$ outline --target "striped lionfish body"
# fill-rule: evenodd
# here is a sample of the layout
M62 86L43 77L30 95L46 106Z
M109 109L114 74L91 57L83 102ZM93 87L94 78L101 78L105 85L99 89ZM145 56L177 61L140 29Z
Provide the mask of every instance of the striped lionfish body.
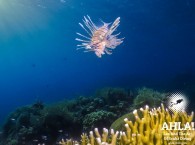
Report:
M123 38L117 38L117 37L120 33L114 35L113 33L117 28L119 25L120 21L120 17L119 17L113 22L111 26L110 27L110 23L104 23L103 21L103 26L99 27L98 27L94 24L89 16L85 17L84 15L83 23L84 21L84 25L80 23L79 24L86 32L89 36L81 35L83 34L77 33L77 34L86 39L82 39L76 38L76 40L81 42L82 43L76 46L78 46L77 50L78 49L84 48L86 50L83 52L87 52L94 51L97 56L100 57L106 53L107 54L112 54L112 49L114 49L123 42ZM85 28L84 26L85 24Z

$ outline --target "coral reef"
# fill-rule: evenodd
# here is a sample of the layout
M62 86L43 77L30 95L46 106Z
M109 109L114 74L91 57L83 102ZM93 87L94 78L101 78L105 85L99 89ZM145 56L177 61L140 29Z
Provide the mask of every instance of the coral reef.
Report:
M113 121L114 118L116 118L116 115L114 113L102 110L99 111L90 113L91 114L87 114L83 120L83 128L86 130L93 129L91 128L106 126L110 125ZM106 123L105 121L106 119Z
M151 90L153 89L145 88L146 87L143 88L138 90L138 94L135 98L133 102L133 106L131 107L135 108L139 108L143 106L148 105L152 107L156 107L160 106L160 105L166 97L166 94L164 93L160 93L157 91Z
M162 100L164 95L158 92L146 88L139 90L138 95L134 96L137 93L132 93L132 91L121 88L104 88L97 91L94 95L89 97L83 96L70 100L66 100L53 104L45 105L40 101L35 102L34 104L18 108L13 112L9 115L3 127L1 137L0 144L5 145L19 145L23 144L27 145L40 144L54 144L63 138L70 138L68 137L77 138L83 132L88 132L92 129L97 127L100 128L109 128L110 126L115 129L123 131L125 130L124 124L123 122L124 118L134 121L136 120L133 113L127 113L147 103L154 107L158 105ZM141 118L142 116L142 111L137 111ZM68 143L72 143L70 139Z
M32 106L27 106L19 108L14 112L13 112L9 115L5 124L3 127L3 144L12 145L17 145L23 142L27 141L32 138L36 135L37 131L36 129L40 129L42 120L42 117L45 115L42 113L42 109L44 108L38 108L34 107L34 103ZM31 122L32 122L33 119L35 121L33 125Z
M177 129L162 129L164 125L162 124L166 123L168 124L171 122L180 122L181 127L184 127L186 122L190 123L193 119L194 115L193 111L190 116L189 114L188 116L186 112L179 113L175 112L174 114L171 114L167 109L166 110L162 104L161 107L157 108L150 109L146 105L145 109L141 108L140 109L142 116L138 115L137 110L134 110L133 112L135 120L134 122L126 118L124 119L126 131L118 131L114 132L112 128L109 136L108 129L104 128L101 136L97 128L95 128L94 132L90 131L89 136L86 134L82 134L81 137L81 141L80 143L76 141L70 140L66 140L66 142L63 138L59 143L61 145L76 145L80 144L85 145L119 145L117 144L124 145L167 145L173 142L172 137L177 138L181 144L194 145L195 143L195 130L189 127L185 131L185 129L181 130Z
M120 116L130 111L129 109L133 102L133 95L127 90L120 88L104 88L97 91L94 96L90 97L81 96L75 100L74 100L67 104L67 107L70 112L73 112L74 120L78 123L82 122L81 126L83 126L82 130L86 131L90 131L93 126L100 127L109 127L113 121L119 117ZM102 123L97 123L101 121L105 120L108 120L107 124L101 125L100 124ZM93 121L90 123L86 123L90 121L86 120L92 119L93 117ZM100 116L96 115L99 114ZM100 118L101 115L101 120Z
M104 127L109 127L112 123L116 119L123 114L127 113L131 104L133 103L132 99L132 95L127 90L120 88L105 88L100 90L93 96L88 97L84 96L79 96L78 98L70 100L66 100L52 104L48 105L44 105L40 100L31 105L21 107L17 109L9 115L3 127L3 136L1 141L0 139L0 144L5 145L5 144L20 145L24 143L28 145L41 143L39 144L55 144L55 142L63 137L71 137L75 138L84 131L90 131L92 128L97 127L101 128Z

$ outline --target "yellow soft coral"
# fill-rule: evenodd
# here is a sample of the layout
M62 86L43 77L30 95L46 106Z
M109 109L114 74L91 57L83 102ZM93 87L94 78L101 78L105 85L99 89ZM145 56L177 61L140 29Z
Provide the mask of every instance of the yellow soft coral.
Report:
M150 110L148 106L145 107L145 109L141 108L140 107L141 115L138 114L137 110L134 110L135 121L133 122L127 119L128 118L124 119L126 131L118 131L114 132L112 128L109 136L108 130L104 128L101 136L97 128L96 127L94 131L90 131L89 138L86 133L81 135L81 144L84 145L119 145L117 144L124 145L161 145L176 144L195 145L195 132L194 128L190 126L194 116L193 111L190 116L185 112L177 112L171 113L162 105L161 107ZM80 143L70 140L65 141L63 140L58 143L64 145L76 145ZM187 127L183 128L186 124L187 122ZM170 123L173 123L172 128ZM176 126L179 125L179 127Z

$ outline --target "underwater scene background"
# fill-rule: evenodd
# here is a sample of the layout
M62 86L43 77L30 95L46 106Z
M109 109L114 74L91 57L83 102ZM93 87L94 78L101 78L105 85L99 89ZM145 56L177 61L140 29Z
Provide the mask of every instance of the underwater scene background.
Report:
M188 97L189 101L189 112L195 109L193 103L195 99L195 6L195 0L148 0L97 0L99 1L88 0L0 0L0 102L0 124L1 128L0 137L2 141L2 145L9 144L13 145L46 143L47 144L53 144L61 139L73 137L77 139L83 131L89 131L96 127L109 127L116 119L138 107L149 104L153 107L159 106L164 100L167 94L176 91L180 91ZM98 26L102 25L101 20L108 23L113 21L120 16L120 26L117 28L116 33L121 32L120 36L125 41L114 50L112 55L104 55L100 59L92 52L83 53L83 50L76 50L78 42L75 40L77 32L84 32L78 23L82 22L83 17L89 15L93 22ZM30 122L32 118L31 114L41 120L41 116L47 121L37 124ZM95 115L103 117L97 121L93 123L90 117ZM54 114L59 111L58 119ZM109 118L107 124L102 123ZM52 122L58 122L56 127ZM68 117L61 118L60 114ZM32 130L36 127L37 133ZM141 101L139 96L144 96ZM23 132L19 135L15 132ZM46 116L47 113L52 116ZM37 135L37 139L33 137ZM61 125L58 121L61 120Z

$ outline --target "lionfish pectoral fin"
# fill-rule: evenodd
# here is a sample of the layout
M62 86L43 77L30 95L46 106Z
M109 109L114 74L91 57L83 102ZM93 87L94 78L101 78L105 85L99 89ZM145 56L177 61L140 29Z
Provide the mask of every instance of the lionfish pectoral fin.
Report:
M76 50L79 50L84 48L76 48Z
M119 38L117 39L117 43L120 44L124 42L122 41L126 38L122 37L124 38Z
M77 32L76 34L80 36L90 40L91 38L88 37L84 35Z
M85 47L78 47L80 48L76 48L76 50L85 49Z
M117 36L120 35L121 32L118 33L114 35L111 36L115 37Z
M96 52L95 51L96 56L100 58L101 58L102 55L100 53Z
M91 41L86 40L82 40L82 39L77 38L74 40L82 42L86 42L89 43Z
M105 49L105 52L109 55L111 55L113 53L107 49Z
M95 50L85 50L84 52L87 53L85 52L90 52Z

